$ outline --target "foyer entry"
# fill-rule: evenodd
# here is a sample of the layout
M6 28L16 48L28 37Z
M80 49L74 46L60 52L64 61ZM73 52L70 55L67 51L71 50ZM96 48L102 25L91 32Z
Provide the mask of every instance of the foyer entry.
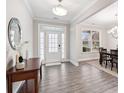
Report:
M46 25L41 25L39 33L40 33L39 40L39 48L40 52L39 54L44 64L59 63L61 63L65 56L65 34L64 36L65 28L63 27L52 26Z

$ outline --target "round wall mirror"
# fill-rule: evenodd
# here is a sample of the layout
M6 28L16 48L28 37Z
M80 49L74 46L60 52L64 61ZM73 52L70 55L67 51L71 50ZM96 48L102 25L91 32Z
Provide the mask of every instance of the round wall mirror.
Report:
M21 28L19 20L16 18L11 18L10 22L9 20L8 31L8 36L9 42L12 48L12 49L16 50L19 46L21 42Z

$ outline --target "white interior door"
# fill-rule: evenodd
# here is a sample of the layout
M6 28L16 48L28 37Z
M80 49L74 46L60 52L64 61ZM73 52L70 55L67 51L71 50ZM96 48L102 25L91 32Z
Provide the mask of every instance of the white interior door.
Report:
M61 38L62 40L61 36L62 38L61 32L56 32L52 31L50 32L46 32L46 53L45 57L46 59L46 63L59 62L61 62L62 56L62 51L61 48L62 50L61 45L61 40L62 42Z

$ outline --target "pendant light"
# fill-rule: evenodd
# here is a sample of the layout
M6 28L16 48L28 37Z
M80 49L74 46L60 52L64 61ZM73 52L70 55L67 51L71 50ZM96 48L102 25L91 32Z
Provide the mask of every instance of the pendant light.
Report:
M67 10L63 7L61 3L62 1L63 0L58 0L59 4L52 9L53 13L58 16L63 16L67 15Z

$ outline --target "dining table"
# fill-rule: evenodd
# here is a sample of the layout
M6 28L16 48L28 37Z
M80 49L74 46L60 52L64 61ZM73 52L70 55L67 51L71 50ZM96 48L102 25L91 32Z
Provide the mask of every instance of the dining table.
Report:
M105 52L100 52L100 60L99 61L102 66L102 55L104 54L111 58L114 57L118 59L118 54L113 54L109 51Z

